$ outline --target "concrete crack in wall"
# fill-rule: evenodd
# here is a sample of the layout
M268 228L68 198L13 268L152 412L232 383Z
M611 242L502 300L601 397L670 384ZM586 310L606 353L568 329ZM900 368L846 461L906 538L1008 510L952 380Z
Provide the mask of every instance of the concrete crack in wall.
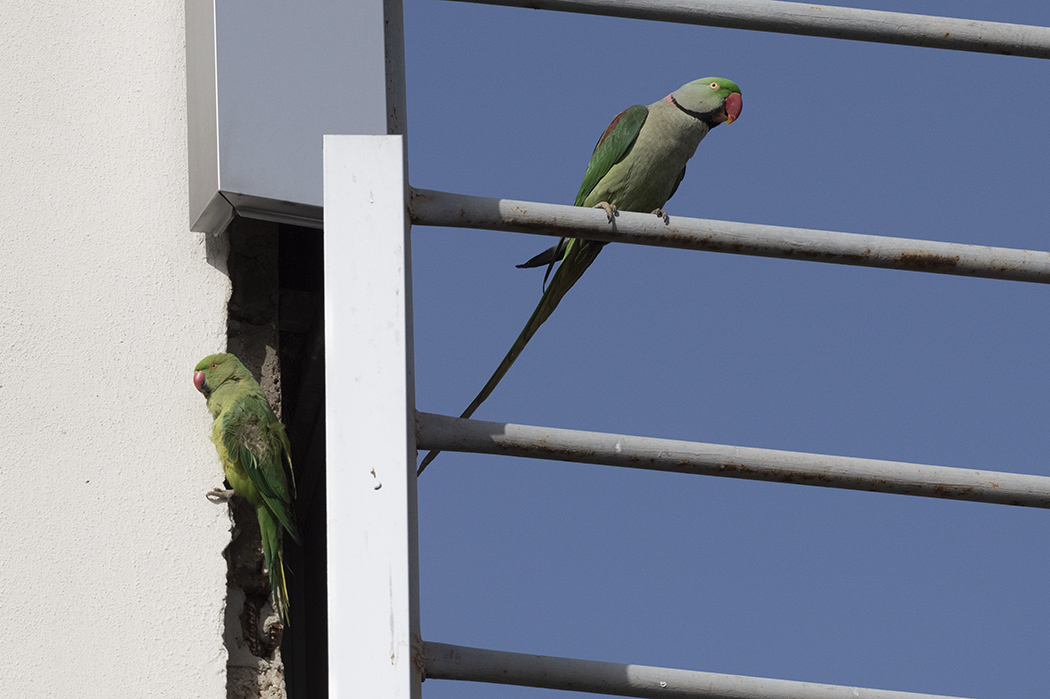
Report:
M260 533L254 509L243 499L231 498L230 505L234 525L231 540L225 552L228 564L226 630L225 638L229 657L227 672L227 699L286 699L284 668L280 650L281 628L270 602L270 588L263 561ZM228 310L228 351L238 356L258 380L277 415L281 417L281 379L278 352L278 310L279 302L277 249L278 225L237 217L227 229L230 247L228 266L232 289Z

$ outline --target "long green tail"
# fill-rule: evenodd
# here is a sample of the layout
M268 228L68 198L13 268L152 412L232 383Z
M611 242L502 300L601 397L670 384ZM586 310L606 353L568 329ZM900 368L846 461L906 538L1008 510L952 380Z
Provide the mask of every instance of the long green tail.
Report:
M259 506L257 510L257 518L259 523L264 555L264 560L268 574L274 607L280 619L285 626L290 626L288 593L286 581L281 538L281 526L266 506Z
M461 414L460 418L469 418L490 395L519 356L526 345L540 327L551 315L561 300L591 264L604 246L602 242L574 239L570 239L563 258L550 283L523 329L493 374L475 398ZM436 458L440 450L431 450L418 467L417 476Z

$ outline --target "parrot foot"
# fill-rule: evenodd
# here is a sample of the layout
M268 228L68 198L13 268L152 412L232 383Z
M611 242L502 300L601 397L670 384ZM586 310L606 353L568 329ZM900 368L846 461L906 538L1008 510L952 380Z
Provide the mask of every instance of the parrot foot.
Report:
M593 208L604 210L607 215L609 224L613 222L616 215L618 215L618 210L616 206L604 201L595 204Z
M657 208L650 213L657 216L661 218L665 225L669 225L669 216L666 211L661 208Z
M232 489L229 490L217 487L206 494L207 499L212 502L228 502L235 493Z

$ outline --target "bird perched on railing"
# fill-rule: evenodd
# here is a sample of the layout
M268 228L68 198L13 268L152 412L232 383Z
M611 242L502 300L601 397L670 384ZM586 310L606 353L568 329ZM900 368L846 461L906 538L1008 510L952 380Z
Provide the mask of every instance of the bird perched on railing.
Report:
M711 77L690 82L650 106L634 105L617 115L603 133L594 150L574 205L604 209L611 224L618 210L657 214L668 223L668 216L662 208L673 195L684 177L687 163L706 134L720 123L730 123L739 117L743 105L739 87L730 80ZM492 376L460 417L467 418L487 399L534 334L597 256L606 243L573 238L562 238L557 244L518 267L548 266L545 281L556 263L560 263L531 317ZM439 452L433 450L421 461L417 474L421 473Z
M269 579L274 608L285 626L289 623L288 593L283 557L282 533L287 532L296 542L300 541L292 507L294 492L290 445L284 426L276 416L260 386L236 356L229 354L212 354L196 364L193 380L195 387L207 398L207 406L214 420L211 438L215 445L226 478L235 494L245 499L255 508L261 534L264 559ZM216 488L211 494L228 498L231 492Z

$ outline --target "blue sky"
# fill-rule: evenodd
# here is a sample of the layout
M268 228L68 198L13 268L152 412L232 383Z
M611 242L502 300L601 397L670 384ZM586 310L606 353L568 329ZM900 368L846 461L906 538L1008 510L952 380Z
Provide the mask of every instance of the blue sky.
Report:
M422 632L428 640L504 650L968 697L1045 698L1050 680L1050 513L1042 510L444 452L419 480ZM669 214L1041 250L1050 250L1049 63L1038 60L426 0L405 0L410 177L413 186L488 196L571 204L595 142L612 117L630 104L653 102L689 80L715 75L739 82L744 102L741 119L708 134L668 208ZM476 416L482 419L973 468L1050 475L1050 289L1039 285L611 244L572 290ZM494 369L541 296L542 271L513 268L549 244L544 237L416 226L413 241L417 406L426 411L459 414ZM1034 1L870 2L850 6L1050 26L1050 4ZM427 698L552 697L548 691L433 680L423 686Z

